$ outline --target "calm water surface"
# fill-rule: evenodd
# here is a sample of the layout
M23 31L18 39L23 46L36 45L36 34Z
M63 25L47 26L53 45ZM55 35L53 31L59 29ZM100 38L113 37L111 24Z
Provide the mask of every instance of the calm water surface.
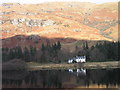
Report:
M67 70L48 70L30 71L11 71L13 72L8 71L4 71L2 74L2 84L3 88L110 88L112 87L117 88L119 87L120 89L120 77L119 79L120 73L120 69L74 69L75 70L71 69Z

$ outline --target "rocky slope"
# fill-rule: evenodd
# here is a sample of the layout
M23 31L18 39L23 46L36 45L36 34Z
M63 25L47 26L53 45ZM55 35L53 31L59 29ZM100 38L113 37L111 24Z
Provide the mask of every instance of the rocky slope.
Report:
M52 3L34 4L32 4L6 3L0 5L0 10L1 8L0 15L0 27L2 35L1 39L4 39L12 37L18 35L32 36L32 38L37 37L37 36L44 37L49 39L58 38L70 38L78 40L100 40L117 41L119 37L118 36L118 27L117 29L118 23L118 4L117 2L101 4L88 3L76 2L56 2Z

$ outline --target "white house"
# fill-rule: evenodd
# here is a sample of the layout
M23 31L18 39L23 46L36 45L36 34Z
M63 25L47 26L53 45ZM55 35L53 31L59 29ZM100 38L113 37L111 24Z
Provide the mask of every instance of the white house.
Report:
M84 56L77 56L76 61L77 62L82 62L80 63L86 62L86 57Z
M79 62L83 63L86 62L86 56L76 56L75 58L71 59L68 60L68 63L73 63L73 61L78 63Z

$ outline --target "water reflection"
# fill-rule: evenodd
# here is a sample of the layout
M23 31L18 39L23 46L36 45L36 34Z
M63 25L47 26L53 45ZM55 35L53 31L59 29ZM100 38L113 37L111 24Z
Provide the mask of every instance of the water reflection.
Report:
M3 72L2 83L3 88L36 88L67 88L84 87L90 87L94 88L101 87L118 87L120 84L120 78L119 80L120 73L120 69L97 69L93 70L87 69L70 69L68 70L47 70L33 71L27 72L29 71L21 71L7 72Z
M78 76L81 75L86 75L86 69L80 68L82 69L68 69L69 72Z

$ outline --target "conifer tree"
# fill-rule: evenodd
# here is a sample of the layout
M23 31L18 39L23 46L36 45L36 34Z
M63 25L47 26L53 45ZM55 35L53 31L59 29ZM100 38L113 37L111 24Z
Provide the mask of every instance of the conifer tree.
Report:
M57 43L57 47L59 51L61 48L61 44L59 40Z
M30 61L29 58L30 60L29 55L29 51L27 47L25 47L24 50L24 59L26 62Z
M44 53L45 49L45 46L43 42L42 45L41 49Z

